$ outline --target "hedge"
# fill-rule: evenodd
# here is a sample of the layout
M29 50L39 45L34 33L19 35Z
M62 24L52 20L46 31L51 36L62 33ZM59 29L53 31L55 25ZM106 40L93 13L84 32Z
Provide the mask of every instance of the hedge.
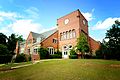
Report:
M79 57L76 55L69 55L69 58L72 59L77 59Z
M62 58L62 55L56 54L52 54L54 55L49 55L50 60L51 59L58 58Z
M11 62L12 56L13 55L0 55L0 64L8 63Z

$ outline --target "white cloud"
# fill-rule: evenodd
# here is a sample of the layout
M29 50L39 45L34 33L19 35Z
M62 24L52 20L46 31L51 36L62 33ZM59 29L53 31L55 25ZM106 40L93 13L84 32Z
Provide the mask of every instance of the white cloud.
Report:
M10 20L11 21L15 21L17 17L18 18L22 18L24 17L19 14L15 12L10 12L0 11L0 21Z
M93 20L94 19L92 13L93 15L93 13L95 9L91 9L93 10L90 12L85 12L87 13L82 12L83 16L89 21Z
M92 38L96 41L98 41L102 42L103 38L101 37L97 37L96 35L96 37L90 34L89 34L91 38Z
M31 7L25 10L25 12L30 15L28 16L31 18L39 18L39 10L35 7Z
M4 20L1 16L0 18L0 22L4 21Z
M6 29L4 28L0 30L0 32L6 33L10 32Z
M8 12L0 11L0 16L7 17L17 17L17 14L13 12Z
M31 20L18 20L15 22L11 25L10 25L13 31L14 32L20 35L24 35L22 36L26 39L30 31L37 32L38 34L40 30L41 31L43 29L41 25L42 24L37 23L33 23L33 21Z
M55 26L50 28L44 29L41 31L39 32L41 33L51 30L58 28L59 27Z
M2 23L3 22L4 23L5 21L5 24L0 24L1 28L0 26L0 32L1 32L8 36L12 33L19 34L20 35L24 35L22 36L26 39L30 31L36 32L40 33L41 29L42 31L43 29L40 23L36 23L35 21L36 19L34 18L39 16L37 12L40 11L38 9L34 7L29 7L31 8L27 9L25 14L28 14L26 15L20 15L19 13L13 12L0 11L0 22Z
M103 21L98 21L94 27L92 27L92 30L102 30L106 29L110 27L114 24L115 20L120 20L120 18L108 18Z
M86 13L82 13L85 18L89 21L91 21L93 19L92 15L93 14L88 12Z
M20 35L23 35L23 38L26 39L30 31L36 32L39 33L40 33L40 31L44 29L42 28L41 24L37 23L33 23L33 21L31 20L17 20L17 21L13 23L8 25L9 26L3 27L4 28L0 29L0 33L1 32L8 36L13 33Z

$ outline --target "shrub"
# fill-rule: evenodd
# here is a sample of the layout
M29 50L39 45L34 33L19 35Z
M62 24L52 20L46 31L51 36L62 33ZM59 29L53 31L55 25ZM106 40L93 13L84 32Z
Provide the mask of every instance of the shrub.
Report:
M77 54L74 49L71 49L70 52L69 58L72 59L77 59L78 58Z
M27 60L25 54L21 53L23 54L18 54L16 57L15 62L19 63L20 62L26 62Z
M71 49L70 51L70 55L77 55L77 54L74 49Z
M62 51L61 53L58 49L57 52L56 51L53 55L49 55L50 60L51 59L58 58L62 58Z
M2 63L6 63L11 62L12 56L7 48L8 47L2 44L0 44L0 65Z
M78 58L77 55L69 55L69 58L72 59L77 59Z
M38 52L39 52L40 58L41 59L48 59L49 57L49 53L47 48L43 48L41 47Z
M58 54L52 54L54 55L49 55L50 60L51 59L58 58L62 58L62 56Z
M96 54L96 58L99 59L103 59L103 56L101 50L98 50L94 53Z
M31 55L28 56L28 61L31 61Z
M93 57L89 54L85 54L84 57L85 59L89 59Z
M56 53L55 51L55 54L61 55L62 58L62 51L61 53L58 49Z
M10 62L11 62L12 56L13 55L0 55L0 64L4 64L5 63L6 64Z

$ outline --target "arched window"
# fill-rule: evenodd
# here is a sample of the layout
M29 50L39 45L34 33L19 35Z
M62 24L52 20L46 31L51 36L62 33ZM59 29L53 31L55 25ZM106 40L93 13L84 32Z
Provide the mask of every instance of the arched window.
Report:
M72 49L72 45L69 45L69 49Z
M70 29L69 33L69 37L72 38L72 31Z
M60 33L60 40L63 40L63 35L64 34Z
M66 34L67 33L63 32L64 41L66 38Z
M74 39L76 37L76 33L74 28L72 31L72 35Z
M69 39L69 33L70 32L66 31L66 38Z

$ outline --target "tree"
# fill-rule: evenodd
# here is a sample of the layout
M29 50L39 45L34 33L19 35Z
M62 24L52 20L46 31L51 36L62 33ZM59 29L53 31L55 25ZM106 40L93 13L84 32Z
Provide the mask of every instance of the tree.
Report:
M87 39L87 35L86 37L84 33L81 33L79 38L77 40L77 45L76 46L78 51L82 53L82 55L83 55L88 52L89 52L89 45Z
M22 62L26 62L27 60L25 54L21 53L23 54L18 54L16 57L15 62L17 63Z
M70 55L77 55L77 54L74 49L73 47L70 51Z
M70 53L69 58L72 59L77 59L78 57L77 58L77 53L76 53L74 48L73 47L70 51Z
M8 55L9 54L9 50L8 52L7 46L6 46L2 44L0 44L0 55Z
M18 36L20 35L16 35L17 41L18 41L22 42L26 40L23 39L23 35Z
M40 57L40 59L48 59L49 57L49 53L47 48L42 48L42 47L38 50Z
M0 44L8 45L7 44L7 36L2 33L0 33Z
M109 51L108 48L107 43L103 38L102 44L101 42L99 50L96 51L96 57L100 59L106 59L107 58L108 60L108 55Z
M7 63L11 61L12 55L10 55L9 50L6 48L8 47L3 44L0 44L0 63Z
M16 47L16 45L17 39L15 34L11 34L11 36L9 36L7 45L8 47L8 49L13 56L15 54L14 51Z
M20 36L13 34L12 34L8 37L2 33L0 33L0 56L2 53L1 59L4 59L8 58L9 58L9 61L10 63L11 59L10 61L11 58L8 57L10 57L14 55L15 54L14 51L16 47L16 42L19 41L24 41L24 38L23 40L22 35ZM8 53L9 53L9 54L8 55ZM8 59L7 59L7 60L8 60Z
M111 57L111 58L116 59L120 59L120 51L119 53L120 47L120 29L119 25L120 27L120 23L117 19L115 22L116 23L112 25L112 29L111 27L108 31L107 29L106 37L104 38L108 39L108 47L110 51Z

